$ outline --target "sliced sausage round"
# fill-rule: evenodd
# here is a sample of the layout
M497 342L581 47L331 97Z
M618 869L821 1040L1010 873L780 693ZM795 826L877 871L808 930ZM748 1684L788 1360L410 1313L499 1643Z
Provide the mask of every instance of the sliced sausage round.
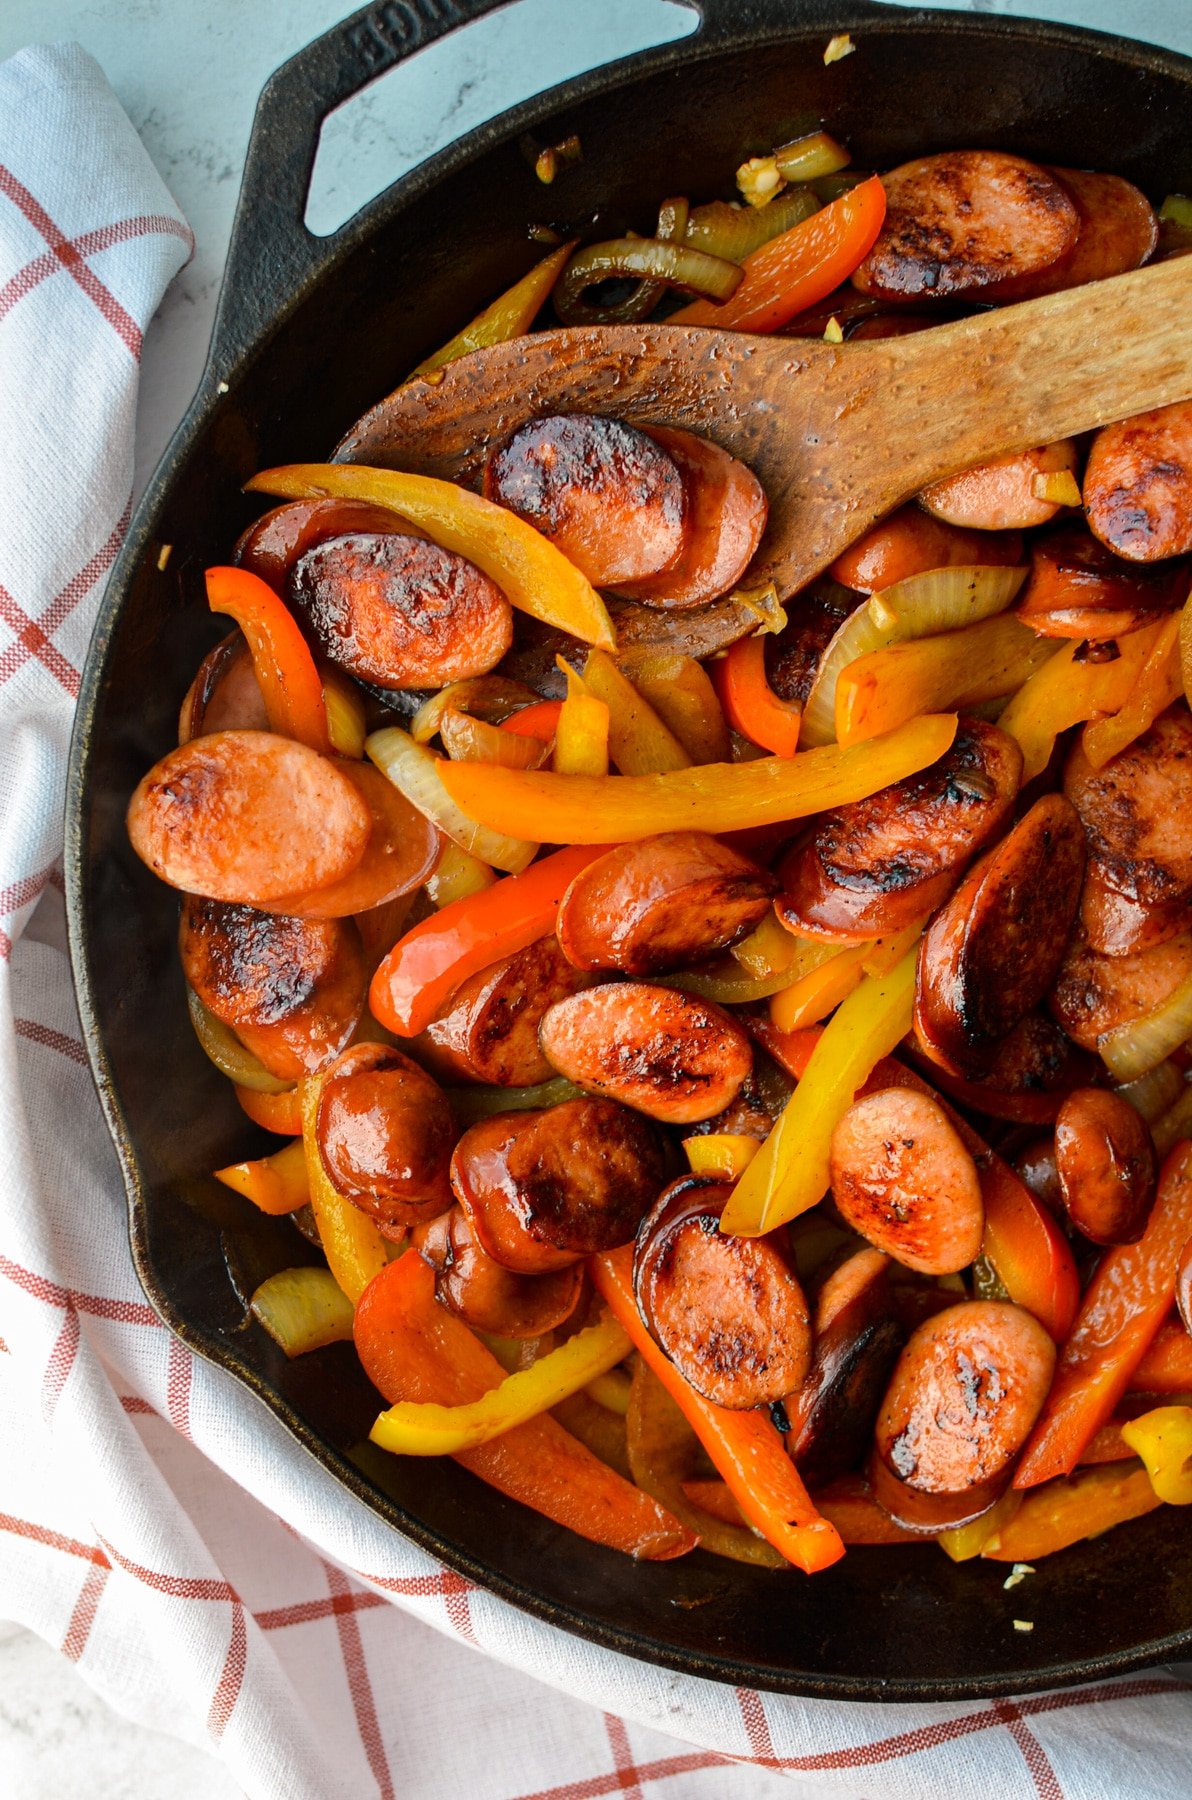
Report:
M305 920L190 896L183 904L180 925L180 954L187 982L210 1012L233 1030L272 1073L293 1081L325 1065L347 1045L363 1011L366 983L364 958L359 932L350 920Z
M752 1051L744 1033L722 1008L678 990L633 981L600 986L554 1004L542 1020L539 1043L553 1068L578 1084L671 1125L695 1123L723 1112L737 1094L752 1069Z
M747 466L714 443L687 432L652 426L649 433L673 460L682 474L687 503L687 536L676 562L664 572L644 580L620 581L619 590L629 598L650 606L686 609L709 604L735 587L752 561L763 536L768 515L768 503L763 487Z
M327 656L350 673L383 689L430 689L490 672L511 646L513 623L511 606L497 585L469 560L428 540L401 533L360 533L328 540L299 557L289 582L289 595Z
M1147 563L1192 552L1192 401L1181 401L1102 428L1094 438L1087 465L1083 493L1089 526L1097 538L1126 560Z
M920 493L919 502L928 512L950 524L976 530L1028 529L1050 522L1060 509L1058 504L1036 496L1033 485L1038 476L1064 471L1074 474L1079 464L1075 440L1068 440L1002 457L938 481Z
M1192 972L1192 933L1184 933L1151 949L1120 956L1104 956L1092 950L1078 930L1069 947L1048 1001L1049 1009L1070 1038L1085 1049L1095 1050L1101 1036L1160 1007Z
M525 423L486 463L484 478L485 497L518 514L546 536L598 587L650 577L674 565L685 544L688 504L682 472L665 444L619 420L586 415L554 415Z
M778 1401L803 1383L811 1362L811 1329L806 1300L786 1252L774 1234L754 1239L720 1233L718 1220L731 1191L730 1185L688 1176L665 1190L639 1230L634 1259L634 1280L639 1312L655 1341L695 1390L714 1403L737 1410Z
M905 579L943 566L1011 566L1021 561L1022 538L1018 532L997 533L962 530L933 517L913 503L903 506L869 531L831 565L830 575L845 588L871 594Z
M1044 795L969 875L932 921L920 947L914 1021L919 1037L952 1072L969 1077L981 1074L992 1062L1000 1042L1034 1009L1051 987L1064 955L1079 901L1086 854L1085 836L1078 813L1061 794Z
M629 1243L666 1178L666 1150L659 1132L647 1120L609 1101L584 1098L565 1102L542 1111L500 1115L477 1122L459 1138L451 1164L452 1187L486 1253L507 1268L526 1275L547 1274L587 1256Z
M271 509L245 529L235 546L231 560L266 581L280 596L286 593L289 576L300 557L318 545L339 537L358 534L381 535L403 534L421 538L426 534L390 510L361 501L327 497L323 499L295 501Z
M861 291L894 299L975 294L997 282L1030 275L1057 262L1075 246L1080 226L1076 206L1062 184L1041 166L1002 152L970 150L928 156L903 164L882 178L888 199L885 220L876 242L851 279Z
M1096 539L1083 524L1066 522L1032 541L1029 576L1016 604L1018 613L1036 632L1047 636L1102 641L1124 636L1149 624L1183 602L1188 586L1187 564L1167 564L1153 567L1127 563Z
M1106 883L1146 907L1192 899L1192 716L1182 704L1163 713L1148 730L1098 770L1089 764L1078 739L1065 766L1064 791L1081 816L1088 838L1090 855Z
M809 591L801 594L788 607L788 623L779 634L767 633L764 639L764 664L767 682L779 699L801 706L805 704L824 653L847 616L861 601L861 596L836 589L828 594Z
M1105 955L1125 955L1161 944L1182 932L1192 929L1192 900L1182 899L1145 905L1122 893L1106 881L1098 864L1090 859L1081 896L1080 915L1081 926L1090 946Z
M1013 1168L1026 1187L1056 1218L1063 1215L1064 1205L1057 1164L1054 1134L1031 1140L1013 1159Z
M444 1076L498 1086L530 1086L550 1079L554 1072L539 1046L538 1029L545 1012L556 1002L585 988L590 983L564 956L555 937L547 936L475 974L457 988L444 1008L425 1030L429 1062Z
M813 1316L814 1331L817 1340L847 1308L861 1308L867 1312L873 1310L879 1300L884 1304L889 1289L890 1257L870 1245L860 1249L848 1251L843 1260L830 1269L816 1292Z
M284 896L328 886L348 874L362 859L372 826L371 812L352 783L331 760L300 743L265 732L233 730L198 737L169 753L141 780L130 802L127 821L132 847L151 870L170 885L193 894L252 905L268 905Z
M1022 772L1022 754L1016 742L993 725L963 718L950 751L928 768L861 801L827 812L778 867L783 891L776 903L779 915L794 933L858 941L894 933L929 915L952 890L968 860L1002 829L1012 812Z
M833 1129L830 1152L830 1181L835 1206L848 1225L897 1261L924 1274L952 1274L970 1265L979 1253L984 1230L984 1206L979 1175L974 1161L944 1109L933 1097L905 1087L877 1091L853 1103Z
M735 943L763 920L778 885L774 877L711 835L694 831L674 831L620 846L589 865L573 880L560 905L557 924L558 939L566 958L580 970L616 969L631 975L648 975L682 967Z
M955 1076L944 1063L941 1052L918 1031L906 1048L918 1051L930 1064L931 1083L963 1107L995 1118L1022 1124L1044 1124L1053 1122L1066 1095L1077 1087L1095 1081L1104 1068L1097 1057L1075 1045L1052 1018L1040 1010L1032 1010L996 1046L991 1061L977 1079Z
M964 1523L986 1511L1008 1484L1013 1465L1046 1399L1055 1363L1055 1346L1042 1325L1022 1308L1000 1301L969 1301L948 1308L918 1326L902 1352L880 1412L870 1473L878 1503L906 1527L934 1531Z
M1074 247L1062 258L1034 274L996 284L985 291L982 297L1000 302L1023 300L1084 285L1141 267L1153 254L1158 242L1158 220L1148 200L1134 184L1117 175L1064 168L1049 169L1071 198L1079 215L1079 231Z
M540 1276L519 1275L495 1262L481 1247L465 1212L458 1204L431 1221L417 1226L411 1235L411 1245L435 1271L435 1298L478 1331L512 1339L538 1338L566 1322L576 1310L583 1284L583 1265L577 1261L564 1269Z
M1158 1172L1155 1148L1145 1121L1127 1100L1105 1089L1080 1088L1068 1096L1057 1117L1055 1131L1055 1158L1063 1204L1072 1223L1096 1245L1132 1244L1142 1236L1155 1194Z
M414 890L434 871L443 843L431 822L373 764L346 760L337 764L369 808L373 825L364 854L358 866L341 880L304 894L288 895L270 904L279 911L310 918L341 918L370 911Z
M195 737L219 731L246 730L268 731L268 717L247 644L241 632L237 629L223 639L205 658L184 699L179 718L179 744L185 744Z
M815 1308L814 1353L810 1371L801 1386L783 1399L788 1425L786 1447L806 1482L816 1489L858 1465L870 1440L876 1417L906 1333L892 1306L888 1258L874 1250L863 1250L850 1256L821 1289Z
M448 1171L456 1129L446 1097L430 1076L402 1052L385 1045L364 1042L347 1050L324 1076L317 1116L317 1142L328 1176L339 1193L389 1227L414 1225L446 1211L452 1200Z

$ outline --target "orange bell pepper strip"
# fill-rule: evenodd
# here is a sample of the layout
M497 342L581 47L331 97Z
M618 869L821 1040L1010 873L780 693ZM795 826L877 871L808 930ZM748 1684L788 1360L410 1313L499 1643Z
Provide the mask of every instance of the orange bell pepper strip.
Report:
M1162 623L1146 661L1138 674L1128 697L1120 709L1110 717L1093 721L1085 725L1081 741L1085 756L1095 769L1101 768L1145 732L1159 715L1184 693L1179 653L1181 614L1174 614Z
M1012 1169L922 1077L889 1056L876 1063L856 1097L891 1087L906 1087L935 1098L947 1113L977 1165L985 1211L985 1230L981 1252L993 1267L1012 1301L1032 1313L1058 1343L1064 1341L1071 1330L1080 1301L1079 1279L1071 1249L1055 1221ZM781 1033L765 1020L753 1020L749 1028L767 1053L797 1081L801 1080L824 1030L820 1027Z
M601 852L586 848L565 848L533 864L529 868L448 905L404 934L378 967L370 986L369 1006L376 1020L400 1037L416 1037L434 1017L454 989L470 975L534 943L552 930L567 885Z
M790 758L768 757L745 763L703 765L656 774L598 777L564 776L541 771L514 771L474 764L443 764L438 772L451 798L468 817L518 838L529 828L536 842L611 844L649 837L662 832L696 828L714 834L788 821L862 798L933 763L947 751L955 735L956 714L925 715L891 733L851 748L828 745Z
M264 1158L243 1161L215 1171L215 1178L252 1201L261 1211L271 1215L286 1215L309 1203L309 1191L303 1140L299 1137L282 1149Z
M521 279L487 306L467 325L438 350L419 363L408 379L426 375L473 351L503 343L527 333L555 285L578 240L572 240L545 256Z
M499 729L513 734L533 737L548 744L556 735L563 702L559 700L545 700L522 707L499 725Z
M798 746L801 721L801 706L780 700L771 687L765 674L765 637L753 636L739 640L713 668L715 684L726 717L732 728L758 746L780 757L793 757Z
M1024 785L1046 769L1059 733L1104 713L1117 713L1124 705L1164 626L1162 621L1119 639L1117 659L1111 661L1077 660L1080 643L1070 642L1044 663L1016 693L998 719L999 726L1017 740L1024 753Z
M1172 1317L1162 1325L1134 1371L1130 1383L1130 1392L1170 1394L1192 1393L1192 1339L1178 1317Z
M670 324L707 326L760 334L776 331L798 313L818 303L848 279L874 245L886 213L886 193L876 175L858 184L814 215L768 241L743 260L744 278L730 299L720 304L699 299L668 318Z
M697 1539L657 1502L600 1461L548 1414L542 1414L483 1444L456 1453L455 1460L491 1486L585 1538L646 1560L667 1560L694 1548ZM419 1255L409 1252L377 1274L356 1306L355 1343L366 1374L390 1404L406 1401L459 1405L470 1403L505 1380L506 1370L463 1322L434 1300L434 1274Z
M267 583L244 568L219 566L206 570L206 590L211 611L233 617L246 637L271 730L326 754L331 748L323 686L313 656L286 605Z
M1153 1491L1146 1469L1132 1464L1110 1463L1079 1471L1073 1478L1054 1480L1028 1494L1014 1516L990 1538L981 1552L982 1558L1013 1563L1033 1563L1086 1538L1095 1537L1121 1523L1153 1511L1161 1503Z
M648 703L684 749L693 763L702 764L731 761L731 743L722 708L712 678L697 659L678 651L637 648L620 652L617 665L627 674L639 696Z
M876 1504L865 1480L854 1474L838 1478L816 1493L816 1504L823 1517L835 1526L845 1546L867 1544L921 1543L931 1541L930 1536L910 1531L899 1525ZM743 1524L742 1514L725 1482L719 1479L693 1478L683 1482L683 1490L690 1501L722 1523L739 1526Z
M607 706L609 715L608 743L610 760L624 776L641 776L689 768L693 759L658 714L605 651L598 649L591 652L586 660L583 679L587 690Z
M555 736L552 763L557 773L593 776L607 775L609 766L610 714L608 705L589 690L583 679L563 659L558 658L567 682L567 694L559 713Z
M281 1135L294 1137L301 1134L302 1127L300 1097L297 1086L276 1094L262 1092L235 1085L234 1092L242 1109L253 1123L268 1131Z
M1156 1196L1144 1234L1136 1243L1108 1248L1085 1293L1072 1331L1061 1349L1050 1394L1025 1448L1013 1485L1023 1490L1072 1471L1088 1443L1113 1414L1172 1305L1178 1256L1192 1229L1192 1142L1179 1143L1163 1164Z
M628 1246L588 1259L594 1285L644 1361L680 1407L730 1491L743 1516L786 1559L810 1575L833 1564L844 1554L844 1546L836 1529L818 1512L784 1447L782 1438L763 1409L730 1411L698 1395L659 1348L641 1320L632 1284L632 1248Z
M836 740L843 745L863 741L920 713L948 707L963 711L1016 691L1058 651L1055 641L1042 639L1013 613L1003 613L968 626L898 643L859 657L839 672L835 695Z
M458 485L430 477L352 464L296 464L261 472L246 484L247 489L289 499L332 497L361 500L387 508L427 532L437 543L468 558L493 580L515 608L588 644L615 647L615 634L603 601L584 575L549 540L514 513Z

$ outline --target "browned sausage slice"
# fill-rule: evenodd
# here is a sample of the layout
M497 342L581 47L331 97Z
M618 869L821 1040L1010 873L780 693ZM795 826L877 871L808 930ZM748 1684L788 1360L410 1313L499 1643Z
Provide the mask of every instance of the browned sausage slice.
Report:
M371 829L371 813L354 786L333 762L300 743L265 732L231 731L202 736L169 753L141 780L130 802L127 824L133 848L154 873L174 887L211 898L265 906L285 895L329 885L360 864Z
M1156 1191L1158 1165L1154 1145L1144 1119L1126 1099L1104 1089L1082 1088L1070 1095L1059 1112L1055 1129L1055 1158L1063 1204L1074 1225L1092 1242L1103 1245L1134 1243L1142 1236Z
M1063 1212L1063 1199L1057 1166L1054 1134L1031 1140L1013 1159L1014 1170L1031 1193L1044 1204L1054 1216L1061 1217Z
M296 1079L325 1065L346 1046L363 1011L366 977L362 946L356 926L349 920L305 920L189 896L183 906L180 925L180 954L187 982L211 1013L233 1029L271 1071L283 1079Z
M327 498L286 503L265 513L242 533L234 548L232 560L264 580L283 596L294 564L309 550L336 537L363 533L386 535L400 533L420 538L426 534L388 509L353 500Z
M653 426L649 433L669 455L682 473L687 500L687 538L677 560L669 570L648 579L619 582L620 590L631 599L656 607L693 608L712 602L736 586L755 555L764 532L769 508L763 487L746 465L712 442L683 431Z
M550 1079L554 1071L542 1053L538 1039L539 1022L552 1004L590 984L567 960L554 937L549 936L473 975L453 993L448 1003L424 1033L430 1062L445 1076L499 1086L529 1086Z
M1004 1301L972 1301L954 1305L918 1326L902 1353L879 1415L870 1475L879 1504L906 1527L934 1531L966 1522L989 1508L1008 1484L1013 1465L1045 1401L1054 1368L1055 1348L1045 1329L1025 1310Z
M1022 539L1018 532L994 533L967 531L946 524L912 503L898 509L864 535L831 565L830 575L845 588L871 594L919 573L950 566L1011 566L1021 561Z
M1063 471L1074 475L1078 465L1077 445L1070 439L1011 455L970 468L931 485L919 495L919 503L933 515L955 526L979 530L1029 529L1050 522L1060 510L1057 504L1037 496L1033 488L1037 477Z
M1088 523L1094 535L1120 556L1134 562L1147 563L1192 552L1192 401L1182 401L1102 428L1094 438L1087 465L1083 493Z
M592 989L557 1003L546 1014L539 1029L542 1048L553 1068L578 1084L669 1124L689 1124L715 1116L732 1102L753 1067L749 1039L723 1009L683 992L639 982L621 982Z
M991 1065L999 1044L1040 1002L1052 985L1064 955L1079 901L1086 854L1084 830L1073 806L1060 794L1041 797L995 849L986 855L933 920L920 946L915 1011L916 1032L935 1057L955 1074L975 1077Z
M411 1235L411 1245L436 1272L435 1297L476 1330L505 1338L522 1339L537 1338L563 1324L576 1309L583 1284L583 1267L580 1261L546 1276L521 1276L503 1267L483 1251L463 1209L458 1204L430 1222L417 1226Z
M883 178L887 196L886 216L878 240L851 279L864 292L895 298L976 294L995 283L1032 274L1057 262L1075 246L1080 225L1076 206L1060 182L1040 166L1016 156L972 149L924 157L899 166Z
M336 764L362 797L371 812L372 828L363 858L351 873L339 881L304 894L286 896L270 904L276 910L305 918L341 918L370 911L420 886L433 871L439 859L442 843L434 826L372 764L345 760Z
M486 1253L512 1271L529 1275L545 1274L567 1266L585 1255L616 1248L630 1241L665 1179L665 1152L659 1132L648 1121L609 1101L580 1098L537 1112L501 1115L477 1122L459 1139L451 1164L452 1187Z
M979 1255L984 1228L984 1205L976 1164L939 1102L912 1089L885 1089L856 1101L837 1123L830 1144L830 1182L835 1205L848 1225L899 1262L920 1272L936 1275L959 1272Z
M557 927L559 942L568 960L581 970L614 969L633 975L647 975L681 967L731 945L756 926L766 914L778 883L771 875L707 833L670 832L619 847L589 865L570 885L559 908Z
M328 657L354 675L385 689L426 689L487 673L496 666L512 642L512 608L494 582L469 560L432 542L406 534L359 534L332 539L306 552L295 564L290 580L289 595Z
M1019 745L993 725L965 719L949 751L935 765L864 800L827 812L779 866L783 892L776 904L781 919L797 934L860 941L899 931L925 917L947 897L971 856L1000 831L1012 811L1023 768Z
M728 1185L686 1176L665 1190L640 1230L634 1257L634 1278L639 1312L655 1340L695 1391L725 1408L744 1409L779 1400L803 1383L811 1361L811 1330L805 1297L777 1234L748 1239L719 1232L719 1218L731 1191Z
M1022 300L1083 285L1141 267L1153 254L1158 242L1158 223L1154 210L1139 189L1122 177L1111 174L1053 167L1050 171L1074 202L1079 218L1079 232L1075 245L1064 257L1035 274L999 283L984 292L983 298L999 301Z
M884 1251L868 1246L845 1255L845 1259L830 1271L816 1293L813 1319L815 1336L819 1338L845 1310L863 1303L867 1311L876 1297L885 1295L889 1286L890 1259Z
M1164 905L1192 898L1192 716L1182 704L1163 713L1146 732L1099 770L1091 768L1078 739L1069 757L1064 774L1064 790L1082 819L1099 873L1110 886L1144 906Z
M997 1045L991 1062L977 1080L954 1076L941 1062L941 1053L918 1033L904 1045L913 1057L917 1052L928 1064L931 1083L967 1110L1022 1124L1043 1124L1053 1122L1066 1095L1077 1087L1094 1082L1104 1069L1100 1059L1075 1045L1052 1018L1038 1009L1027 1014Z
M1186 564L1145 567L1124 562L1080 524L1065 523L1033 540L1029 575L1016 607L1024 622L1043 635L1066 638L1111 639L1142 628L1183 602L1189 584Z
M805 704L824 653L848 614L860 601L860 596L835 587L830 596L809 591L799 595L787 605L788 623L778 635L767 633L764 639L765 672L770 687L780 699L801 706Z
M413 1225L442 1213L452 1204L448 1172L455 1127L447 1099L431 1077L403 1053L386 1045L367 1043L347 1049L324 1077L317 1117L318 1145L328 1176L339 1193L389 1227Z
M1165 942L1192 927L1192 902L1184 899L1145 905L1120 892L1105 880L1098 863L1090 859L1081 896L1080 917L1082 927L1090 947L1105 955L1127 955Z
M1103 956L1092 950L1078 930L1069 947L1048 1001L1049 1009L1070 1038L1087 1050L1096 1050L1100 1036L1134 1020L1162 1005L1192 972L1192 933L1184 933L1150 949L1121 956Z
M204 659L184 700L179 717L179 744L185 744L195 737L214 732L241 729L268 731L268 718L246 641L237 629L223 639Z
M674 565L684 546L688 504L683 477L666 444L620 421L596 416L554 415L524 424L485 465L484 490L486 497L520 515L551 540L598 587L650 577Z
M857 1251L829 1277L816 1300L813 1363L804 1383L783 1401L789 1428L785 1446L806 1481L815 1489L855 1466L863 1455L906 1332L891 1305L888 1258L874 1249Z

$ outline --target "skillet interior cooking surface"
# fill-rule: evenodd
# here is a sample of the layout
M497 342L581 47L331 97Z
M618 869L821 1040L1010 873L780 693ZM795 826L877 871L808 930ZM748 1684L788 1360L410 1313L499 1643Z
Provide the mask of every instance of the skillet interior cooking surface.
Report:
M643 1566L577 1539L478 1483L452 1463L357 1452L379 1402L344 1344L290 1362L248 1317L243 1298L270 1272L303 1260L304 1248L290 1224L265 1217L202 1172L260 1151L264 1142L200 1050L189 1025L176 949L176 900L132 855L122 825L128 798L142 772L176 740L177 708L202 655L225 629L206 612L200 578L257 510L239 491L256 468L323 456L352 421L538 256L527 225L647 229L663 193L724 194L741 159L824 123L851 145L857 166L887 167L913 154L972 144L1124 173L1152 195L1192 190L1192 62L1140 45L1046 25L808 0L707 0L697 35L576 80L482 128L391 188L331 240L314 241L299 225L321 116L374 75L495 0L404 0L355 15L292 61L268 84L258 110L210 363L197 399L138 510L103 604L79 703L68 796L66 882L83 1029L128 1186L133 1254L149 1299L182 1339L249 1385L318 1459L379 1514L462 1574L544 1619L631 1654L722 1681L843 1698L938 1699L1023 1692L1175 1657L1192 1647L1192 1567L1185 1520L1171 1507L1042 1563L1028 1588L1006 1595L1001 1565L954 1565L933 1546L856 1550L816 1579L745 1568L703 1555ZM577 131L585 158L548 190L536 181L524 138L548 145ZM851 28L858 54L825 69L821 53L829 35ZM1035 1620L1029 1637L1011 1628L1016 1612Z

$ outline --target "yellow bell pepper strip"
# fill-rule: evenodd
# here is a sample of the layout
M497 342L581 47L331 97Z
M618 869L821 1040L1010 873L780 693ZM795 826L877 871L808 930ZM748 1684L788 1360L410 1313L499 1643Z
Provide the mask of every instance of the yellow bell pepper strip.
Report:
M857 185L820 211L761 246L743 260L744 278L731 298L719 305L702 299L679 310L667 323L687 324L758 333L775 332L799 312L816 304L848 279L867 254L878 236L886 211L886 194L879 177L874 176Z
M271 730L326 754L331 748L323 687L314 659L299 628L282 600L266 582L246 569L220 566L206 570L206 589L210 610L235 619L246 639Z
M631 1379L627 1372L617 1367L595 1377L583 1391L600 1406L622 1418L627 1414Z
M1121 1437L1142 1459L1155 1496L1163 1503L1180 1506L1192 1504L1192 1406L1178 1405L1157 1408L1139 1416L1121 1427Z
M629 1354L631 1345L622 1328L611 1319L583 1329L525 1369L513 1373L474 1401L449 1406L428 1402L400 1401L378 1416L370 1432L371 1440L390 1453L422 1456L451 1455L478 1446L543 1413L612 1368Z
M290 499L333 497L363 500L387 508L426 531L441 546L465 556L493 580L514 607L589 644L615 648L615 635L603 600L587 580L550 541L515 514L455 484L425 476L347 464L296 464L264 471L247 482L247 489Z
M1133 1464L1109 1463L1084 1469L1071 1478L1053 1480L1027 1495L1015 1515L991 1537L981 1552L982 1558L1011 1563L1032 1563L1084 1539L1093 1538L1119 1524L1148 1513L1161 1504L1153 1490L1146 1469Z
M458 1461L478 1478L583 1537L642 1559L665 1560L694 1548L697 1538L662 1506L592 1454L548 1413L543 1413L485 1443L455 1453ZM371 1283L356 1310L355 1343L366 1374L388 1402L422 1401L451 1406L473 1402L502 1382L506 1371L463 1321L435 1302L433 1272L420 1256L410 1252L391 1264Z
M438 864L424 885L426 893L433 905L440 910L450 904L491 887L497 879L493 867L449 840L444 845Z
M1123 706L1110 717L1093 721L1085 725L1081 740L1085 756L1095 769L1101 768L1145 732L1159 715L1177 700L1184 692L1179 652L1181 614L1174 614L1162 622L1150 652Z
M491 831L460 810L443 784L442 773L454 765L425 745L419 744L402 728L390 726L369 734L365 746L368 757L394 786L449 839L484 862L515 874L527 867L537 853L538 842Z
M799 741L802 707L779 699L770 686L765 669L765 641L763 635L739 639L714 666L716 685L726 718L733 729L757 746L781 757L795 756Z
M864 962L872 947L869 942L845 948L824 945L831 953L799 976L792 984L773 996L770 1003L770 1018L776 1029L783 1032L795 1031L820 1022L852 993L865 976Z
M802 1077L760 1153L754 1158L730 1196L721 1219L721 1231L735 1235L758 1237L809 1210L821 1200L829 1185L829 1145L834 1128L879 1060L889 1055L911 1028L918 953L911 951L887 974L866 976L840 1006L816 1044Z
M802 969L800 958L813 941L799 938L785 927L771 910L753 931L730 948L730 954L745 972L756 977L766 977L790 972L792 981Z
M542 259L524 276L485 308L442 347L419 363L408 379L426 375L473 351L503 343L527 333L555 285L578 240L570 240Z
M466 977L528 946L553 930L560 902L571 880L596 857L596 850L572 847L555 852L524 871L449 905L407 931L380 964L370 986L369 1005L374 1017L401 1039L419 1035L453 991ZM480 765L444 765L459 770Z
M684 747L606 652L594 649L586 659L583 679L587 691L606 705L609 713L608 739L609 757L623 775L640 776L690 768L691 759Z
M682 1410L716 1468L729 1487L746 1521L792 1564L811 1574L836 1562L845 1552L837 1531L817 1512L769 1416L759 1408L734 1412L699 1396L655 1343L640 1317L632 1285L632 1247L627 1247L588 1259L593 1283L641 1357Z
M243 1161L214 1171L215 1179L252 1201L263 1213L280 1216L292 1213L308 1203L309 1193L303 1140L297 1137L292 1143L266 1157Z
M1008 1525L1024 1502L1024 1496L1011 1488L985 1513L964 1525L939 1532L936 1541L953 1562L960 1562L971 1560L981 1555L998 1533Z
M739 1179L760 1148L760 1141L753 1136L737 1133L708 1133L682 1139L689 1166L693 1174L711 1177L719 1181L734 1182Z
M1079 660L1080 643L1067 642L1016 693L998 719L999 726L1017 740L1024 753L1023 784L1040 775L1050 759L1059 733L1098 715L1117 712L1125 703L1163 627L1162 621L1119 639L1117 657L1114 661Z
M609 772L610 710L608 705L589 690L584 681L561 657L558 662L566 677L567 693L560 710L555 732L552 766L560 774L603 776ZM534 745L534 737L506 733L514 743Z
M509 771L476 764L443 764L438 773L453 802L468 816L515 837L531 829L545 842L609 844L640 839L671 830L698 829L714 834L793 820L862 798L927 767L948 751L956 731L956 714L926 715L884 736L853 747L826 746L789 758L765 758L740 764L716 764L641 776L571 777L540 771Z
M325 706L330 747L334 754L356 760L363 759L367 732L364 694L345 672L324 661L319 668Z
M858 658L839 673L835 693L835 726L839 744L859 743L922 713L954 708L962 711L1016 691L1060 650L1057 640L1042 639L1014 614L1004 613L964 628L898 643Z
M1130 1386L1131 1379L1172 1306L1179 1255L1192 1230L1192 1143L1179 1143L1163 1164L1153 1208L1142 1236L1136 1243L1108 1248L1084 1294L1074 1326L1060 1352L1050 1393L1025 1449L1013 1483L1022 1490L1072 1471L1089 1442L1108 1419Z
M304 1266L278 1272L259 1286L251 1297L250 1309L256 1319L290 1359L329 1344L352 1339L354 1307L327 1268Z
M678 740L694 764L731 761L731 743L721 704L710 676L697 659L677 651L642 649L623 650L618 656L618 666L626 673L640 697L648 703Z
M300 1085L303 1135L310 1201L329 1268L341 1290L354 1305L374 1276L389 1263L388 1245L368 1216L337 1192L327 1175L318 1142L317 1119L324 1078L317 1074L306 1078Z

